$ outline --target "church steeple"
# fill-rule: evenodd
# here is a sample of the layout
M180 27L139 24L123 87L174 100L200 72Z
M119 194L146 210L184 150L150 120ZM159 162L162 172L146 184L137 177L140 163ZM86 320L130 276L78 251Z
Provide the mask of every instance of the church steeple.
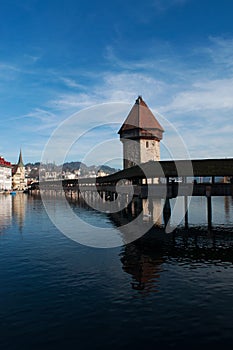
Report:
M19 159L18 160L18 164L17 162L18 167L24 167L24 165L22 157L22 150L20 149Z
M25 177L25 167L23 161L22 154L22 150L20 149L19 157L18 159L18 163L13 166L12 173L12 186L14 190L24 190L27 186L27 181Z

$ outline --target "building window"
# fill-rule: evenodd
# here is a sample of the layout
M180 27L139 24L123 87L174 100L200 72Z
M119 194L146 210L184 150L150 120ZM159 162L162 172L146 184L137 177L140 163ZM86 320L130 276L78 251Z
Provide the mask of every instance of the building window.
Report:
M147 140L146 142L146 148L150 147L149 146L149 142Z

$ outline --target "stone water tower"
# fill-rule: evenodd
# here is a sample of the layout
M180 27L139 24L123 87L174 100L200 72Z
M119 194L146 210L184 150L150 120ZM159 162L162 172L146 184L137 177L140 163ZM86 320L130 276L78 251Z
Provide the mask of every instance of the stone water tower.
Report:
M120 134L120 139L123 145L124 169L147 162L151 160L156 161L160 160L160 140L162 139L164 130L155 117L147 105L144 101L141 96L139 96L118 133Z

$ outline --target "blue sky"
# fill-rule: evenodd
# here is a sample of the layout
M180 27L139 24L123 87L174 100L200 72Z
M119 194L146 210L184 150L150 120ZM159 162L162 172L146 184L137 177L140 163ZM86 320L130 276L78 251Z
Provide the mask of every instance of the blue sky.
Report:
M0 153L8 160L16 163L21 146L25 163L39 161L46 143L55 129L72 114L97 104L113 102L128 103L124 113L103 117L97 113L96 118L96 125L109 121L114 124L108 128L97 128L94 137L93 132L67 156L67 160L82 160L88 150L105 139L117 138L118 123L122 123L140 93L151 109L168 120L182 137L192 158L207 158L232 157L233 103L233 2L229 0L216 1L186 0L103 1L47 0L0 0L0 124L1 130ZM88 115L85 124L76 127L84 131L93 126L93 115L88 125ZM171 136L166 129L164 143ZM119 141L119 154L121 150Z

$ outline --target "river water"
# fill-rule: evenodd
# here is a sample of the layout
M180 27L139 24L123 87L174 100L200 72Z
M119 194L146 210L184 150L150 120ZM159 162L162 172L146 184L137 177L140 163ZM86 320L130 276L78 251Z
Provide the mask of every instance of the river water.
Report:
M232 349L233 337L232 325L233 311L233 198L213 198L213 233L208 230L206 224L206 201L198 197L192 201L189 215L191 230L180 230L170 238L153 245L132 243L125 246L108 249L98 249L79 244L67 238L53 225L47 215L40 197L17 193L16 196L0 195L0 343L0 348L5 350L22 349L151 349L193 349L206 347ZM82 208L82 215L89 217L98 225L115 226L107 216ZM74 210L79 211L78 206L73 204Z

